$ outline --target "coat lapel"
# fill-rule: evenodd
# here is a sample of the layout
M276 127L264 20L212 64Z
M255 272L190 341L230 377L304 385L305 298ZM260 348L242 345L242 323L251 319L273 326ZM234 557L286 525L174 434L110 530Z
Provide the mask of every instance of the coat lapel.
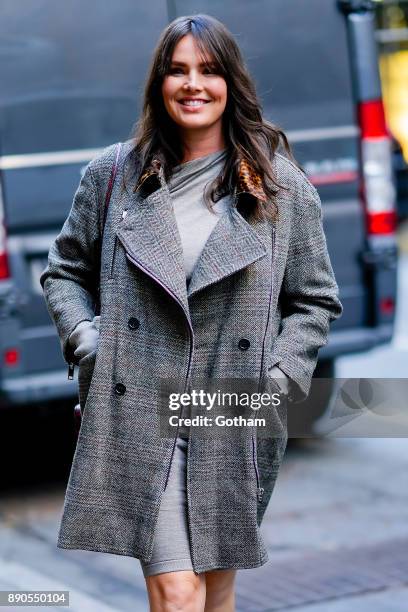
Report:
M125 203L128 213L120 223L116 233L125 248L128 258L136 265L150 276L181 304L187 315L188 309L187 290L183 259L183 254L181 241L167 186L160 171L158 188L144 198L138 192L128 196L131 200Z
M127 188L129 201L124 204L129 214L120 222L116 233L126 250L128 256L131 261L155 280L180 303L189 318L188 300L194 293L249 265L267 254L267 249L254 226L247 222L236 209L235 201L242 191L262 200L267 200L259 176L244 159L239 160L239 179L233 197L234 204L219 220L212 231L196 264L187 290L182 246L176 220L171 203L171 198L159 159L154 159L148 168L132 188Z
M198 291L246 267L266 255L267 249L255 230L239 213L236 208L232 207L223 214L211 233L194 268L188 289L188 298Z

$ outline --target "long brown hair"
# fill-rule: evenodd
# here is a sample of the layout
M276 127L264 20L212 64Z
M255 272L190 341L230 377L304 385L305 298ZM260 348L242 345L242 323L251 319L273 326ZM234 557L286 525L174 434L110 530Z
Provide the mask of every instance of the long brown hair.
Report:
M165 180L170 178L173 167L181 163L183 152L177 126L166 111L161 91L163 79L168 74L174 49L179 40L189 33L194 37L204 63L207 54L214 60L217 70L227 83L227 103L223 116L223 130L227 153L223 171L211 184L204 197L208 208L222 195L233 192L237 181L239 159L244 158L260 176L267 201L245 199L246 207L245 216L276 218L275 196L282 187L273 175L271 161L276 150L282 142L289 158L300 168L282 129L262 117L262 109L254 83L235 40L225 25L213 17L205 14L197 14L189 16L181 16L171 22L162 32L153 55L143 95L142 113L131 134L134 144L132 151L138 159L137 170L139 179L154 157L159 160L163 167Z

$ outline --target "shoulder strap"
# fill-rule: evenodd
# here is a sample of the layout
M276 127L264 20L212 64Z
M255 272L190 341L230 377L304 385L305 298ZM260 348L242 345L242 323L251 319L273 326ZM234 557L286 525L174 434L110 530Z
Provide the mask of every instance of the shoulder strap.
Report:
M102 238L104 230L107 214L113 187L117 171L118 165L122 144L123 143L119 143L117 147L116 157L112 166L110 178L108 185L104 203L104 209L102 229Z
M100 242L101 248L103 243L103 236L105 227L105 223L109 204L114 183L117 171L119 159L122 143L119 143L117 147L116 155L114 163L113 162L110 178L108 185L104 203L104 209L102 231L101 240ZM100 278L96 287L96 297L94 305L95 314L98 315L100 314ZM100 251L99 254L100 257Z

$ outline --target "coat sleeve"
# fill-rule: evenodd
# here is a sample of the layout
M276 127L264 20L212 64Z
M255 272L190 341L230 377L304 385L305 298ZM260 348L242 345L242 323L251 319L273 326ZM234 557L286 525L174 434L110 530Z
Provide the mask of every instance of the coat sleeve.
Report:
M338 296L338 286L335 279L328 252L322 221L322 208L317 189L307 180L302 186L303 198L301 212L294 212L292 221L287 261L279 299L281 304L281 328L273 347L270 367L277 365L290 379L290 399L295 403L302 401L308 396L312 378L317 362L319 348L327 344L330 324L334 320L342 315L343 308Z
M97 285L99 278L99 212L97 192L91 168L89 163L75 194L69 214L60 232L50 247L47 266L43 271L40 278L48 311L57 329L61 344L62 353L66 362L78 363L73 353L74 349L69 342L69 336L79 322L86 320L93 321Z

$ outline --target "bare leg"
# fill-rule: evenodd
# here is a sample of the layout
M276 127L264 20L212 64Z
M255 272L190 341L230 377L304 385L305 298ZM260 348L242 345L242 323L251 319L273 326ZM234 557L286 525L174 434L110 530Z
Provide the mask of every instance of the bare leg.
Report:
M234 585L236 574L236 570L213 570L211 571L205 572L206 580L206 599L204 612L234 612L235 608L235 600Z
M150 612L174 612L178 611L187 612L204 612L206 593L205 573L197 574L189 570L183 571L166 572L159 574L145 577L149 600Z

